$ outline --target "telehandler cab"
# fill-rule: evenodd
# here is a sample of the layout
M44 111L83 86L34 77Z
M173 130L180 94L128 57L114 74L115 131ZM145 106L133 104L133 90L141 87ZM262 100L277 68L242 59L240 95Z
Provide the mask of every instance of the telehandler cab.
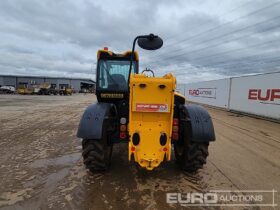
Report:
M176 79L171 73L167 74L162 77L155 77L152 70L146 69L141 73L139 73L139 59L138 54L135 50L136 41L141 48L148 50L155 50L160 48L163 44L162 39L155 35L151 34L149 35L139 36L134 39L132 51L128 51L122 54L116 54L110 51L106 48L97 52L96 92L97 102L89 106L85 111L83 115L78 129L77 136L82 139L83 157L85 166L91 171L102 171L107 170L110 164L113 144L120 143L126 143L128 146L128 160L132 159L142 167L151 170L160 165L164 160L168 161L171 160L172 143L174 148L175 156L177 162L182 169L191 172L195 172L205 164L208 153L208 148L209 142L215 140L215 134L211 118L207 111L202 107L197 105L185 105L185 97L176 92ZM147 72L153 73L151 76L147 76Z

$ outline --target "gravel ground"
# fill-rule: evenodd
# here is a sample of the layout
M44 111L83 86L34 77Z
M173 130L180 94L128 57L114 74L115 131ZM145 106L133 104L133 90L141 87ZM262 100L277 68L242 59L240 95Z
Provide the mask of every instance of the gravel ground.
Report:
M84 110L89 104L96 100L94 95L87 95L78 94L71 96L36 96L0 95L0 201L0 209L136 209L194 209L194 207L185 207L178 204L166 204L166 193L208 192L212 190L277 190L275 201L279 206L280 174L280 124L231 113L215 109L207 108L212 116L216 133L217 141L210 145L210 155L204 168L194 175L183 173L176 165L174 161L167 162L151 172L138 169L134 163L128 162L126 145L116 145L114 149L111 168L108 172L101 174L92 174L84 168L81 157L81 142L76 136L76 132L79 121ZM198 207L195 209L237 209L236 207ZM240 207L239 209L272 209L272 207ZM265 194L265 198L270 198L271 194Z

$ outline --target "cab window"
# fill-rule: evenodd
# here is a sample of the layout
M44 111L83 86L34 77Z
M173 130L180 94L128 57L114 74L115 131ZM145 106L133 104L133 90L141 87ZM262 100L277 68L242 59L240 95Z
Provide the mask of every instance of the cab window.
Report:
M127 85L129 71L130 61L110 60L101 60L99 61L98 70L99 74L98 83L99 88L103 89L114 90L119 90L124 91L128 89L128 83ZM132 68L131 73L135 73L135 60L132 65Z

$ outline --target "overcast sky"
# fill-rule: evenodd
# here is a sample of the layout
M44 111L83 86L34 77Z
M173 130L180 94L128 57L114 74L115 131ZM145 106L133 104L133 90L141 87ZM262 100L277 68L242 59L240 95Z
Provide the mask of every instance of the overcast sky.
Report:
M217 79L236 75L269 72L280 70L279 48L280 44L280 2L275 0L164 0L143 0L139 1L125 0L112 1L106 0L48 0L44 1L34 0L0 0L0 74L31 75L59 76L91 78L95 79L96 50L105 46L116 52L121 52L131 48L134 37L138 35L152 33L160 35L164 41L164 45L159 51L149 51L139 50L140 56L140 69L150 67L159 75L170 72L176 75L179 83L187 83L197 81Z

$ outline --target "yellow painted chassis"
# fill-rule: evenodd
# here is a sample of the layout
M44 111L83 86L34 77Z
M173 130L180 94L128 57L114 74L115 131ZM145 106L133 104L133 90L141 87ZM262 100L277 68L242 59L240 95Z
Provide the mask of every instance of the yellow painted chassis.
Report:
M132 74L130 80L130 92L129 123L128 127L130 139L128 147L129 151L129 161L133 155L135 161L142 167L146 168L147 170L151 170L158 166L162 161L171 159L171 142L172 128L174 104L174 96L176 85L176 78L171 74L167 74L162 77L148 77L143 74ZM140 137L140 141L138 145L133 144L133 134L138 133ZM166 144L162 145L160 142L160 136L166 134Z

